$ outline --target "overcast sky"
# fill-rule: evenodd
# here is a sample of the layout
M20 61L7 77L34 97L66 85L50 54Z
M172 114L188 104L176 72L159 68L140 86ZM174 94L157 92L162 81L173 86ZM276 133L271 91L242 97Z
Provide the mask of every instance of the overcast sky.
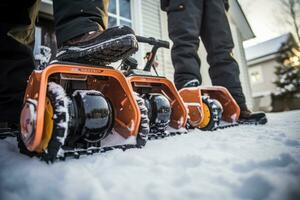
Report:
M291 31L292 31L291 27L286 23L287 17L283 14L284 12L280 3L280 0L239 0L239 1L250 24L252 29L256 35L256 39L245 42L244 46L250 46L259 42L261 42Z

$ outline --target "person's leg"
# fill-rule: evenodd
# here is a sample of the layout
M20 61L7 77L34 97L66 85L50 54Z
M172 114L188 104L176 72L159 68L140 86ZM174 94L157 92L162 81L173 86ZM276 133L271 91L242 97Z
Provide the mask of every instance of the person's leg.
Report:
M170 0L170 3L167 9L168 15L168 23L169 37L173 42L173 46L171 52L171 56L173 65L175 70L174 79L175 84L177 89L181 89L184 85L186 83L191 80L196 79L201 83L200 66L200 59L198 54L200 30L202 16L203 4L203 0Z
M245 98L242 90L241 83L239 77L240 72L239 67L236 61L232 56L232 50L234 45L229 24L226 14L223 0L206 0L204 4L204 12L201 29L201 38L204 44L208 54L207 59L210 66L209 72L211 79L213 85L217 85L226 87L235 99L242 110L246 110L247 108Z
M201 38L204 44L207 51L208 55L207 59L210 66L209 72L213 85L218 85L226 87L232 95L238 104L241 110L239 121L241 123L252 123L265 124L267 120L265 113L261 112L253 113L248 110L246 103L245 97L242 90L241 83L239 77L239 67L236 61L232 56L232 50L234 46L230 28L228 20L226 14L223 0L206 0L204 4L204 12L201 29Z
M104 30L107 26L107 21L108 17L107 13L109 0L97 0L93 1L89 0L74 0L70 2L69 0L54 0L53 3L55 24L57 43L59 48L63 43L69 41L69 40L86 33L92 31Z
M17 122L19 121L19 117L22 105L23 98L29 76L34 68L34 64L32 54L32 50L28 47L18 42L5 34L1 34L0 57L0 110L1 112L0 117L0 121Z
M34 23L37 10L36 8L39 2L31 0L19 4L13 3L4 4L6 11L18 11L18 15L10 18L1 18L0 21L0 84L0 129L8 124L18 124L23 102L23 99L28 79L34 68L32 49L26 45L32 43L34 34Z
M55 58L60 61L75 62L96 65L102 65L117 61L137 51L137 42L133 30L128 27L116 27L105 30L107 25L108 17L108 6L109 0L76 0L71 2L68 0L54 0L54 14L57 40L58 46L60 48Z

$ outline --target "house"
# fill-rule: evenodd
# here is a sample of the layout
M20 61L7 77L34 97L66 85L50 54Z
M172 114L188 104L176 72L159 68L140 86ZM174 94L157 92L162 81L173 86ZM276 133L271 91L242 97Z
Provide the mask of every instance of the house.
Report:
M129 25L134 29L137 35L149 36L165 40L169 40L167 26L167 17L166 13L160 10L160 0L111 0L109 8L109 26L122 25ZM235 44L234 55L240 66L240 75L244 91L249 107L252 108L252 99L250 83L248 76L247 66L243 47L242 45L243 41L253 38L254 35L240 6L237 0L230 0L230 10L228 14ZM36 32L36 46L43 44L50 47L55 50L55 37L53 27L53 20L52 0L42 0L40 11L39 19L38 23L39 27ZM170 56L170 49L160 49L158 52L157 58L160 64L158 70L160 74L173 80L173 69ZM202 61L201 73L203 74L203 85L211 84L208 73L208 65L206 62L206 54L202 44L199 53L201 55ZM148 45L140 45L140 51L135 56L135 57L141 65L144 64L143 56L151 49Z
M269 40L247 48L245 49L250 81L251 85L254 109L257 110L271 111L272 109L271 105L272 105L271 93L274 93L276 90L276 86L273 82L276 80L275 67L279 65L278 61L283 52L287 52L294 48L298 47L296 42L291 33L288 33Z

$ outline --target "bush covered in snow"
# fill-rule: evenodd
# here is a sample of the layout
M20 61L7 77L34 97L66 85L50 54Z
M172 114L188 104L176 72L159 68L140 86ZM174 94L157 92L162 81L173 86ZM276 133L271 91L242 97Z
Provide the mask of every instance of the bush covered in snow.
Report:
M300 58L299 53L300 55L300 50L294 49L294 51L290 51L281 53L280 59L278 60L279 64L276 68L275 73L277 77L276 81L274 83L277 87L275 92L272 95L272 103L273 111L278 111L289 110L300 109ZM299 52L295 53L292 52Z
M297 67L291 66L280 65L276 67L275 75L276 73L277 77L277 80L275 81L276 87L277 85L277 90L274 94L274 95L279 96L285 96L290 97L294 96L298 93L300 93L300 66L295 66Z

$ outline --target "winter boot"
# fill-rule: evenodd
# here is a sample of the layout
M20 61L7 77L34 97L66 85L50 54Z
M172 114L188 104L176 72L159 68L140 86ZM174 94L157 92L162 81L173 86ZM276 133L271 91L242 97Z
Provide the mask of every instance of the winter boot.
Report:
M267 118L265 113L263 112L252 112L247 109L248 110L241 110L239 119L239 123L244 124L266 124L267 122Z
M56 61L61 61L74 62L86 64L97 65L105 65L119 60L129 56L134 53L138 50L138 43L136 39L135 35L132 29L126 26L122 26L120 27L116 27L110 28L104 31L95 31L89 32L78 37L72 39L64 43L62 47L58 51L56 55Z

